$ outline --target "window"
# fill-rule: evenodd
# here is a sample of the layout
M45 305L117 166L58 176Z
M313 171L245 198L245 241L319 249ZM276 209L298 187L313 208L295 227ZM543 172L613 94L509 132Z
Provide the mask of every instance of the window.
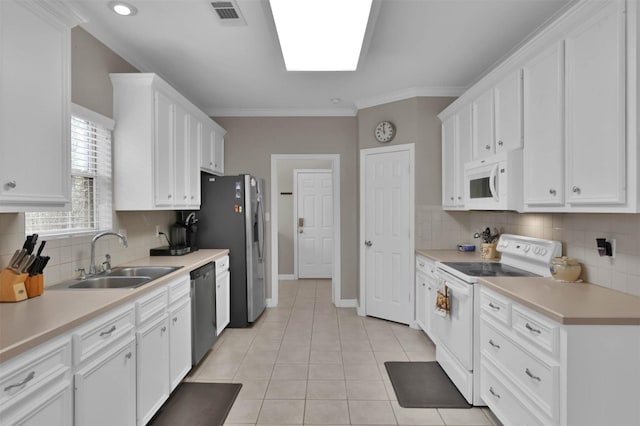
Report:
M69 211L29 212L25 216L26 234L38 233L45 235L67 235L89 233L112 228L112 183L111 160L111 131L114 126L113 120L73 103L71 122L71 202Z

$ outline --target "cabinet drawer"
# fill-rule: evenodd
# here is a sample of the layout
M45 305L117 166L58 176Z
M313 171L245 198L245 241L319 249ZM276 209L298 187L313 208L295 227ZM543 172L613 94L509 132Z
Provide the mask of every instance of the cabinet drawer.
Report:
M521 399L511 392L508 385L501 381L487 363L483 360L481 364L481 398L489 407L502 423L506 425L533 426L543 426L544 424L525 407L521 403Z
M519 306L513 306L513 328L519 336L554 355L558 355L559 351L559 324L543 318L539 315Z
M164 312L168 304L167 287L165 286L155 291L136 300L136 323L138 326L142 324L160 313Z
M484 357L489 358L499 367L500 371L521 389L524 394L530 397L533 402L544 414L557 421L559 409L559 367L555 365L549 365L526 352L510 339L492 326L487 320L483 319L481 323L481 353Z
M508 299L501 296L482 287L481 292L480 303L482 312L497 320L499 322L507 326L511 326L511 303Z
M432 279L435 279L435 271L436 267L434 262L429 260L424 257L420 256L416 256L416 271L422 272Z
M68 335L64 338L35 348L25 354L8 361L0 366L0 406L15 396L41 387L68 371L71 366L71 341Z
M190 280L188 275L181 277L168 284L169 298L169 306L184 297L188 297L190 294Z
M216 274L219 274L229 269L229 256L227 255L220 259L214 261Z
M73 353L74 363L78 364L84 361L121 337L127 335L132 335L135 323L133 306L129 305L124 308L119 309L91 322L75 331L73 335Z

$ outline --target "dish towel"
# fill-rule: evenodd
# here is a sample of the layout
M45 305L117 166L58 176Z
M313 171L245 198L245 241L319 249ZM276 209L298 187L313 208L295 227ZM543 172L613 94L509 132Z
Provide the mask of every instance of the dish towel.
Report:
M443 317L448 317L450 314L450 298L449 289L445 282L443 286L437 289L436 306L435 313Z

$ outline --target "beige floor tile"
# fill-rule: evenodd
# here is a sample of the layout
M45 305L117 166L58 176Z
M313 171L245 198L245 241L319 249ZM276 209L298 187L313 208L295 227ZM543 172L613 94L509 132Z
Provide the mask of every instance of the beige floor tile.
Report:
M461 426L466 425L481 426L491 426L492 423L483 412L481 408L475 407L468 409L438 409L439 414L447 425L452 425Z
M367 364L376 363L376 359L373 352L367 351L343 351L342 354L344 364Z
M262 425L299 425L303 423L305 408L305 400L264 400L258 417L257 424Z
M436 359L435 348L433 351L421 352L405 352L410 361L435 361Z
M339 351L317 351L313 350L310 354L310 358L309 363L312 364L342 364L342 353Z
M501 422L489 408L482 408L482 410L485 415L490 421L493 426L503 426Z
M277 399L281 400L292 399L305 399L306 396L307 380L271 380L269 383L265 398L266 399Z
M277 358L276 363L282 364L305 363L305 364L309 363L309 349L303 348L305 349L287 350L280 350Z
M308 365L304 364L275 364L271 378L273 380L307 380L308 376Z
M355 424L365 424L369 425L380 424L397 424L393 410L389 401L352 401L348 401L350 418L351 422Z
M308 376L309 380L344 380L345 378L343 364L309 364L309 374Z
M257 422L259 413L263 402L262 400L240 400L236 399L227 417L226 422L231 423L249 423L254 424Z
M242 364L233 378L237 382L241 382L245 379L250 380L266 380L270 378L273 370L274 366L273 364Z
M267 388L269 381L265 380L241 380L242 387L237 397L239 399L264 399Z
M343 400L347 399L345 381L337 380L309 380L307 383L307 400L312 400L316 399L325 400Z
M346 380L373 380L378 381L383 379L378 368L377 364L348 364L344 366L345 376Z
M353 340L341 339L341 345L342 351L373 351L370 343L368 339L364 340Z
M243 364L274 364L278 355L278 350L267 350L269 351L253 350L252 352L251 348L247 353L244 359Z
M406 408L400 407L396 401L392 401L391 404L398 423L400 425L444 425L445 423L439 414L437 409L419 408Z
M329 400L308 400L306 403L304 419L305 424L325 425L329 424L338 425L349 425L350 423L349 411L347 401Z
M249 349L248 353L255 351L278 351L282 343L280 339L275 339L271 340L265 339L260 339L256 338L252 343L251 347Z
M194 379L206 381L217 380L232 380L241 366L236 363L219 363L211 362L201 366L194 376Z
M383 363L389 361L410 361L404 351L374 351L375 360L379 363Z
M347 396L349 400L389 400L384 383L383 381L371 381L369 380L363 381L350 380L346 382L347 390Z

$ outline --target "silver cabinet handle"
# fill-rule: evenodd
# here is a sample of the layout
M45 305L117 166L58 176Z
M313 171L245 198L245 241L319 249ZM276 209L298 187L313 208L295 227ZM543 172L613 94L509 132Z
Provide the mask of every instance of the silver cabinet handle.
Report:
M493 342L494 341L490 339L489 342L489 344L493 347L497 349L500 349L500 345L497 344Z
M549 189L549 194L555 196L557 192L555 189Z
M372 242L370 240L366 240L365 242L365 246L370 247L372 246Z
M172 195L170 194L168 194L168 198L171 199L172 197Z
M526 323L525 328L530 331L539 334L541 334L541 330L533 328L529 323Z
M184 199L186 200L188 197L187 195L184 195L183 198Z
M16 180L12 180L8 182L7 181L6 186L11 189L15 189L17 187L17 183Z
M501 140L499 140L498 143L499 146L503 146L504 144L505 143Z
M100 335L100 337L108 336L112 334L116 329L116 327L114 324L109 330L101 332Z
M174 323L177 323L178 319L178 317L174 317L173 320Z
M488 391L495 397L499 399L500 397L500 395L495 392L491 386Z
M127 359L131 359L132 357L132 352L127 352L129 353L125 354L125 358Z
M573 186L572 189L573 192L577 194L580 194L581 191L579 187L575 186Z
M166 325L165 327L164 325L161 329L161 333L165 333L167 329Z
M541 378L538 376L533 375L529 369L527 368L526 367L525 372L531 379L536 380L540 382L541 382Z
M19 388L25 386L27 383L35 378L35 371L31 371L24 380L19 383L13 384L10 385L5 387L4 390L6 392L14 388Z
M423 281L422 286L425 287L426 287L426 285Z
M458 196L457 199L460 200L461 200L461 196Z
M490 150L491 146L490 148L490 145L486 145L485 148L486 150Z
M423 262L419 262L419 266L422 267L426 266L425 265Z
M492 303L492 302L488 302L490 303L488 304L490 308L496 311L499 311L500 310L500 306L497 306Z
M453 202L454 198L453 196L449 198L451 199L449 200L452 200Z

